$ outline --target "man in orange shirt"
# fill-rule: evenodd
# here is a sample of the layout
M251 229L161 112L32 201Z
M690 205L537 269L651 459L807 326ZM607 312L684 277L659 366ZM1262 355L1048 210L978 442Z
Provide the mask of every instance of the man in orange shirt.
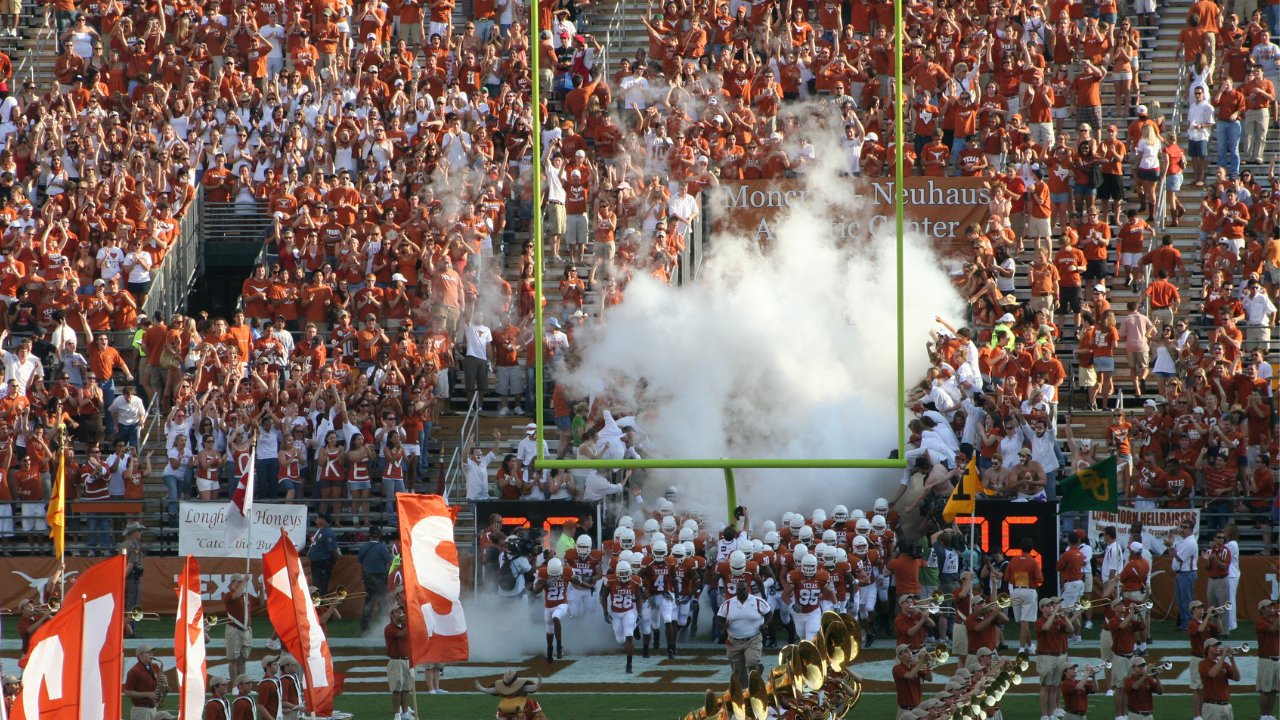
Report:
M1218 143L1218 165L1226 169L1230 178L1238 178L1240 161L1239 146L1241 134L1241 117L1247 106L1245 95L1235 88L1230 78L1226 77L1212 99L1216 110L1216 126L1215 137Z
M1010 557L1005 573L1011 598L1022 603L1012 607L1013 615L1012 619L1020 623L1020 649L1027 649L1033 654L1037 651L1032 635L1031 625L1038 615L1037 602L1037 590L1043 581L1039 555L1035 550L1034 542L1030 537L1022 538L1019 554Z
M1088 123L1092 129L1100 129L1102 118L1100 85L1107 74L1106 70L1099 67L1086 59L1081 59L1080 64L1080 71L1072 85L1071 98L1071 108L1079 123Z
M129 383L133 383L133 374L115 348L109 346L109 337L105 334L100 334L95 337L92 330L86 327L90 368L98 380L99 387L102 389L104 410L110 407L115 397L114 369L120 368ZM104 411L104 433L109 436L115 435L115 426L112 414Z
M1045 174L1043 169L1037 166L1032 169L1035 181L1029 189L1027 206L1028 216L1025 237L1034 239L1036 246L1040 247L1041 241L1048 243L1052 235L1051 220L1052 211L1049 184L1045 180Z

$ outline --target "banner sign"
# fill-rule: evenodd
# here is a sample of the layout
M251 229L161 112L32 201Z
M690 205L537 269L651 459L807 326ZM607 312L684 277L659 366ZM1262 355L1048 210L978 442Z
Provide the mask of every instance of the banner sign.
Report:
M985 229L990 193L982 177L911 177L904 180L904 219L907 230L928 238L944 258L953 252L970 250L963 242L965 226L975 222ZM725 181L719 189L708 192L713 233L731 233L756 237L763 243L773 242L778 224L790 207L810 201L804 178L770 180ZM895 221L894 200L895 181L887 178L848 177L840 181L858 198L847 206L830 206L830 235L837 241L862 238L881 229L892 229Z
M226 545L227 502L182 502L180 506L179 555L191 555L203 558L245 558L245 542L250 540L249 557L259 559L279 541L279 529L285 529L296 548L303 548L307 540L307 506L290 504L254 504L251 510L252 522L250 533L238 540L233 548Z
M1257 604L1264 599L1280 600L1280 581L1277 570L1277 556L1261 556L1243 555L1240 559L1241 581L1238 585L1234 601L1239 629L1245 631L1247 637L1253 637L1252 628L1243 628L1244 623L1253 621L1258 617ZM1172 557L1166 556L1153 558L1150 579L1152 590L1152 619L1173 621L1177 616L1176 593L1176 575L1172 570ZM1193 593L1195 599L1207 602L1208 572L1198 571ZM1101 584L1095 582L1095 591Z
M42 603L43 591L57 568L58 560L52 556L39 558L3 558L0 562L0 608L15 610L19 602L27 598ZM144 611L176 616L178 581L184 569L185 557L144 557L140 603ZM200 560L199 590L205 614L225 616L223 593L228 591L233 576L245 572L244 558L220 558ZM362 571L355 556L341 556L336 558L329 586L331 593L341 584L350 592L364 591ZM81 573L104 560L67 556L66 561L66 582L68 590ZM256 613L265 616L266 612L261 560L251 560L250 571L254 578L254 594L259 600L256 606ZM358 616L363 606L362 598L349 598L337 607L345 617ZM301 560L304 569L309 570L309 560L305 556ZM214 635L222 636L219 629Z
M1183 520L1192 520L1195 524L1195 536L1199 538L1200 526L1200 510L1192 508L1180 509L1175 508L1159 510L1139 510L1121 507L1118 512L1094 511L1089 512L1088 540L1099 558L1105 549L1106 540L1103 534L1106 527L1114 527L1120 541L1125 543L1134 522L1141 523L1143 530L1143 543L1152 554L1157 556L1166 552L1165 537L1171 533L1177 534Z

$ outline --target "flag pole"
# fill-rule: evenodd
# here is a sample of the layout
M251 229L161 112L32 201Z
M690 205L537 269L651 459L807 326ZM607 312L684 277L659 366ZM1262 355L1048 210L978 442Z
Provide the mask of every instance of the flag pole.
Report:
M246 517L247 524L245 537L246 541L245 559L246 567L246 580L249 590L254 589L253 580L251 572L251 549L253 520L250 512ZM251 439L251 449L249 467L247 472L252 474L255 468L256 458L256 444L258 436L256 428ZM244 611L244 625L246 632L251 632L249 602L246 598L243 605ZM246 491L251 493L256 489L247 486ZM251 504L252 498L246 498L246 503Z

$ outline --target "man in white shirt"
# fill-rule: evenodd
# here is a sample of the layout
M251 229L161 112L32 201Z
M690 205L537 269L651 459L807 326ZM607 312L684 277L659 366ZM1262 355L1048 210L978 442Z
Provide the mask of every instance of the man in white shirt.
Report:
M1246 320L1246 341L1265 343L1271 340L1271 327L1274 323L1276 315L1276 307L1257 280L1249 280L1242 304Z
M276 13L273 9L269 14L268 23L260 28L258 32L259 36L271 46L267 58L268 82L272 81L284 69L284 56L283 49L286 39L285 29L280 24Z
M1104 527L1104 536L1106 540L1106 546L1103 553L1103 559L1100 569L1101 579L1105 586L1113 582L1127 560L1127 552L1117 541L1117 533L1113 526ZM1112 597L1111 588L1105 588L1104 596Z
M1191 615L1190 604L1194 598L1194 588L1197 577L1197 562L1199 554L1198 542L1195 533L1195 522L1184 519L1180 525L1177 540L1173 534L1166 535L1164 542L1171 549L1172 569L1175 574L1175 597L1178 608L1178 631L1186 632Z
M29 386L34 378L38 377L43 378L43 368L38 358L31 354L32 341L23 339L18 345L14 352L0 350L0 358L3 362L5 370L5 377L7 381L17 381L17 389L19 393L25 395ZM3 347L4 342L8 337L8 330L0 331L0 347Z
M474 448L468 442L464 471L466 482L466 496L469 501L485 500L490 498L489 485L488 466L496 459L500 449L501 433L497 430L493 431L494 443L489 453L484 453L478 448Z
M484 315L482 311L476 310L466 328L465 332L467 348L463 363L465 387L468 398L476 397L477 408L479 409L483 401L483 396L488 384L488 374L493 361L492 336L490 329L484 325Z
M127 444L138 449L138 429L145 418L146 408L141 399L136 395L132 384L127 384L122 386L123 393L115 398L108 410L114 418L117 430L116 438L125 440Z
M690 235L694 219L699 215L699 204L696 198L687 192L688 182L680 181L677 186L668 203L668 214L675 219L674 233L687 240Z
M752 670L764 671L760 662L762 647L761 628L770 621L769 603L757 596L751 595L746 581L738 581L735 595L721 603L717 612L716 623L728 635L727 652L732 674L736 675L745 688Z
M121 267L126 255L118 245L119 239L113 234L105 238L104 245L98 252L96 258L100 278L106 282L121 275Z
M1203 185L1208 158L1208 148L1210 135L1216 126L1215 109L1209 101L1207 88L1197 85L1193 90L1193 101L1188 109L1187 120L1188 146L1187 155L1195 172L1195 180L1197 187Z
M526 425L525 437L519 442L517 449L517 458L520 465L527 468L534 460L537 452L536 445L536 436L537 424L531 422ZM544 438L543 443L542 457L550 457L549 446Z

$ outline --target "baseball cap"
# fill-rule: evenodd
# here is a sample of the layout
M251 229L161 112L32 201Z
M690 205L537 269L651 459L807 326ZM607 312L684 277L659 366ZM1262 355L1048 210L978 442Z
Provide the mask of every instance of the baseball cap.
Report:
M526 425L526 434L535 434L538 427L536 423L531 422Z
M212 687L218 685L226 685L230 683L230 679L225 676L219 675L213 675L209 677L209 686Z
M392 281L407 282L406 278L401 273L395 273L392 277Z
M1196 600L1191 602L1188 609L1195 609L1199 607L1205 607L1205 603L1201 601Z
M1143 404L1147 407L1157 408L1158 406L1154 399L1149 399Z
M1097 292L1101 292L1106 293L1106 287L1100 284L1096 284L1092 289Z
M1220 645L1221 641L1215 637L1204 640L1204 646L1206 649L1213 646Z
M1137 108L1137 116L1143 116L1148 115L1148 109L1146 105L1139 105Z
M147 653L153 652L153 647L147 644L142 644L137 647L135 653L139 658L142 654Z
M1131 666L1146 665L1147 661L1143 657L1139 656L1135 656L1130 663Z
M1263 599L1259 601L1257 607L1260 612L1264 608L1275 604L1275 601L1270 599Z
M979 649L975 654L980 657L989 656L993 654L993 651L989 648L983 648Z
M1002 324L1015 322L1016 318L1010 313L1006 313L998 319L998 323Z
M278 656L269 654L262 657L261 662L263 667L273 663L278 663Z
M895 654L899 654L903 652L908 652L912 650L911 646L907 644L899 644L896 648Z
M1131 542L1129 545L1129 549L1131 552L1140 553L1143 549L1143 545L1138 542Z

